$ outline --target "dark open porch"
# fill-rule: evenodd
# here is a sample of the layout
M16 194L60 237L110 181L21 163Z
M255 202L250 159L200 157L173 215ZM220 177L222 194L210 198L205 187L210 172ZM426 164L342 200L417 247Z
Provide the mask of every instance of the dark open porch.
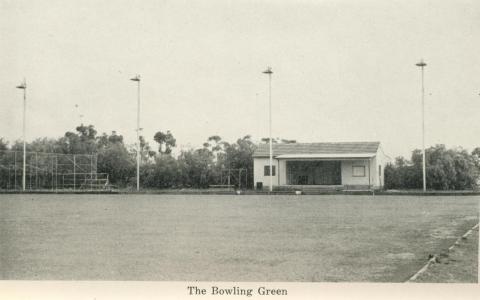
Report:
M286 161L287 186L288 185L342 185L341 172L341 161L320 161L316 160L314 161Z

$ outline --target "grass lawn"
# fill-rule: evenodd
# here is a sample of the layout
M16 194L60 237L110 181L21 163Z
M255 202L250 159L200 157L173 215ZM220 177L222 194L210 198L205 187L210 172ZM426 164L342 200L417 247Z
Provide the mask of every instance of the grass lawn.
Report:
M297 281L404 282L428 261L428 255L444 251L460 236L479 221L479 197L454 196L428 197L402 196L298 196L142 195L0 195L0 279L40 280L140 280L203 281Z

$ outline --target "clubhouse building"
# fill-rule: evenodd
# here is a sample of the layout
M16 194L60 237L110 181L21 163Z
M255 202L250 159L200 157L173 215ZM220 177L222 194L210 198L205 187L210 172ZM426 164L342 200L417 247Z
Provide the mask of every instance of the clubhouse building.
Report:
M271 176L273 188L306 188L311 187L341 189L363 189L382 188L384 183L384 168L387 158L380 146L380 142L341 142L337 143L286 143L273 144L272 174L270 176L269 157L269 144L260 144L253 155L254 163L254 182L257 189L268 189Z

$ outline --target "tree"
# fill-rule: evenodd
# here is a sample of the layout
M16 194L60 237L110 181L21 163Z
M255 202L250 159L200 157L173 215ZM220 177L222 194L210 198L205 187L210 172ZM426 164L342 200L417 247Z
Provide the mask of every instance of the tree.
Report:
M154 139L159 145L159 153L162 154L170 154L172 150L176 145L176 139L174 138L172 133L169 130L165 133L159 131L154 135Z
M297 143L297 140L293 139L287 139L276 137L277 138L272 138L272 144L279 144L277 143L290 144ZM265 137L263 138L261 138L261 142L264 143L269 144L269 138Z
M384 170L384 185L385 189L398 189L401 185L401 179L398 173L398 165L393 164L389 163L385 165Z
M476 187L478 179L478 170L476 166L475 158L470 155L466 150L460 148L455 152L453 153L453 157L454 165L456 173L456 180L454 184L454 189L459 190L468 189Z
M471 154L474 161L475 165L477 169L477 171L480 171L480 147L476 147L472 152Z
M3 151L8 150L8 143L6 140L5 142L3 138L0 138L0 151Z
M242 138L238 139L235 144L230 144L226 145L225 152L225 162L224 164L226 168L237 169L246 169L247 173L247 184L249 187L253 187L253 153L256 149L256 145L252 141L250 135L247 135Z
M118 144L123 144L123 137L122 135L118 135L116 131L111 131L113 132L109 135L108 135L105 133L101 134L103 135L99 137L97 137L97 151L98 151L106 147L110 144L115 144L120 143Z
M261 141L264 143L269 144L270 140L270 138L266 137L262 138L261 137ZM279 143L280 139L278 137L276 138L272 138L272 144L276 144Z
M151 150L151 148L148 142L146 142L144 137L142 136L139 137L140 143L140 152L141 160L142 162L146 162L155 157L156 154L155 151Z
M214 163L212 153L208 149L202 148L201 149L182 151L178 159L178 163L180 171L183 184L188 187L206 188L211 182L211 170Z
M84 126L83 124L76 127L76 132L66 132L64 136L58 140L57 144L59 149L61 153L70 154L91 154L97 152L97 139L96 135L97 133L93 125Z
M134 176L135 172L135 161L132 155L128 151L123 142L118 142L110 142L99 150L97 160L97 169L99 173L107 173L109 176L110 182L116 185L123 186L128 184Z
M9 164L9 162L11 155L9 155L9 153L3 151L9 150L8 149L8 142L4 141L4 139L0 137L0 188L5 187L9 187L9 185L10 173L9 175L10 168L1 167L2 165L5 166Z
M471 154L461 148L453 149L448 149L443 145L437 145L426 149L426 178L427 188L439 190L457 190L470 189L476 186L479 173L475 149ZM423 184L422 163L422 151L416 148L412 153L412 157L410 162L401 157L397 158L395 164L385 167L385 188L396 188L417 189L421 188Z
M213 153L217 153L223 150L224 150L224 141L223 143L221 137L217 135L213 135L213 136L208 137L207 142L203 144L203 146L209 148L209 150Z
M84 126L82 123L81 125L76 127L76 131L77 131L79 136L82 141L86 141L95 140L97 132L94 127L93 125Z
M169 155L162 155L155 158L155 164L148 164L143 167L141 173L142 182L145 187L154 188L169 188L176 187L181 185L181 175L177 160L173 157Z

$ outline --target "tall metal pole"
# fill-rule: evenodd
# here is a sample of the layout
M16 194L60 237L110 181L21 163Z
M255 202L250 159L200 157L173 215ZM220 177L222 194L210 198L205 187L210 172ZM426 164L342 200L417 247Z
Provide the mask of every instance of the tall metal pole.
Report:
M140 187L140 75L137 75L133 78L131 78L132 81L136 81L137 83L137 129L136 127L137 135L137 171L136 169L137 177L137 191L139 191Z
M38 189L38 154L39 153L35 152L35 189Z
M271 94L271 80L273 72L269 66L266 71L262 72L265 74L268 74L269 78L269 168L270 172L269 173L270 177L269 190L271 193L273 190L273 163L272 142L272 112L271 105L272 107Z
M73 189L75 192L76 184L76 157L77 156L73 155Z
M23 83L16 87L16 88L23 89L23 132L22 136L23 140L23 161L22 180L22 190L25 191L26 187L26 88L27 90L26 80L24 79Z
M16 191L17 187L17 174L16 170L17 172L16 163L16 157L17 151L15 151L14 154L14 188Z
M427 64L422 60L418 63L415 65L421 67L421 89L422 111L422 161L423 183L423 191L426 192L426 169L425 148L425 124L424 117L425 113L424 102L424 68Z

